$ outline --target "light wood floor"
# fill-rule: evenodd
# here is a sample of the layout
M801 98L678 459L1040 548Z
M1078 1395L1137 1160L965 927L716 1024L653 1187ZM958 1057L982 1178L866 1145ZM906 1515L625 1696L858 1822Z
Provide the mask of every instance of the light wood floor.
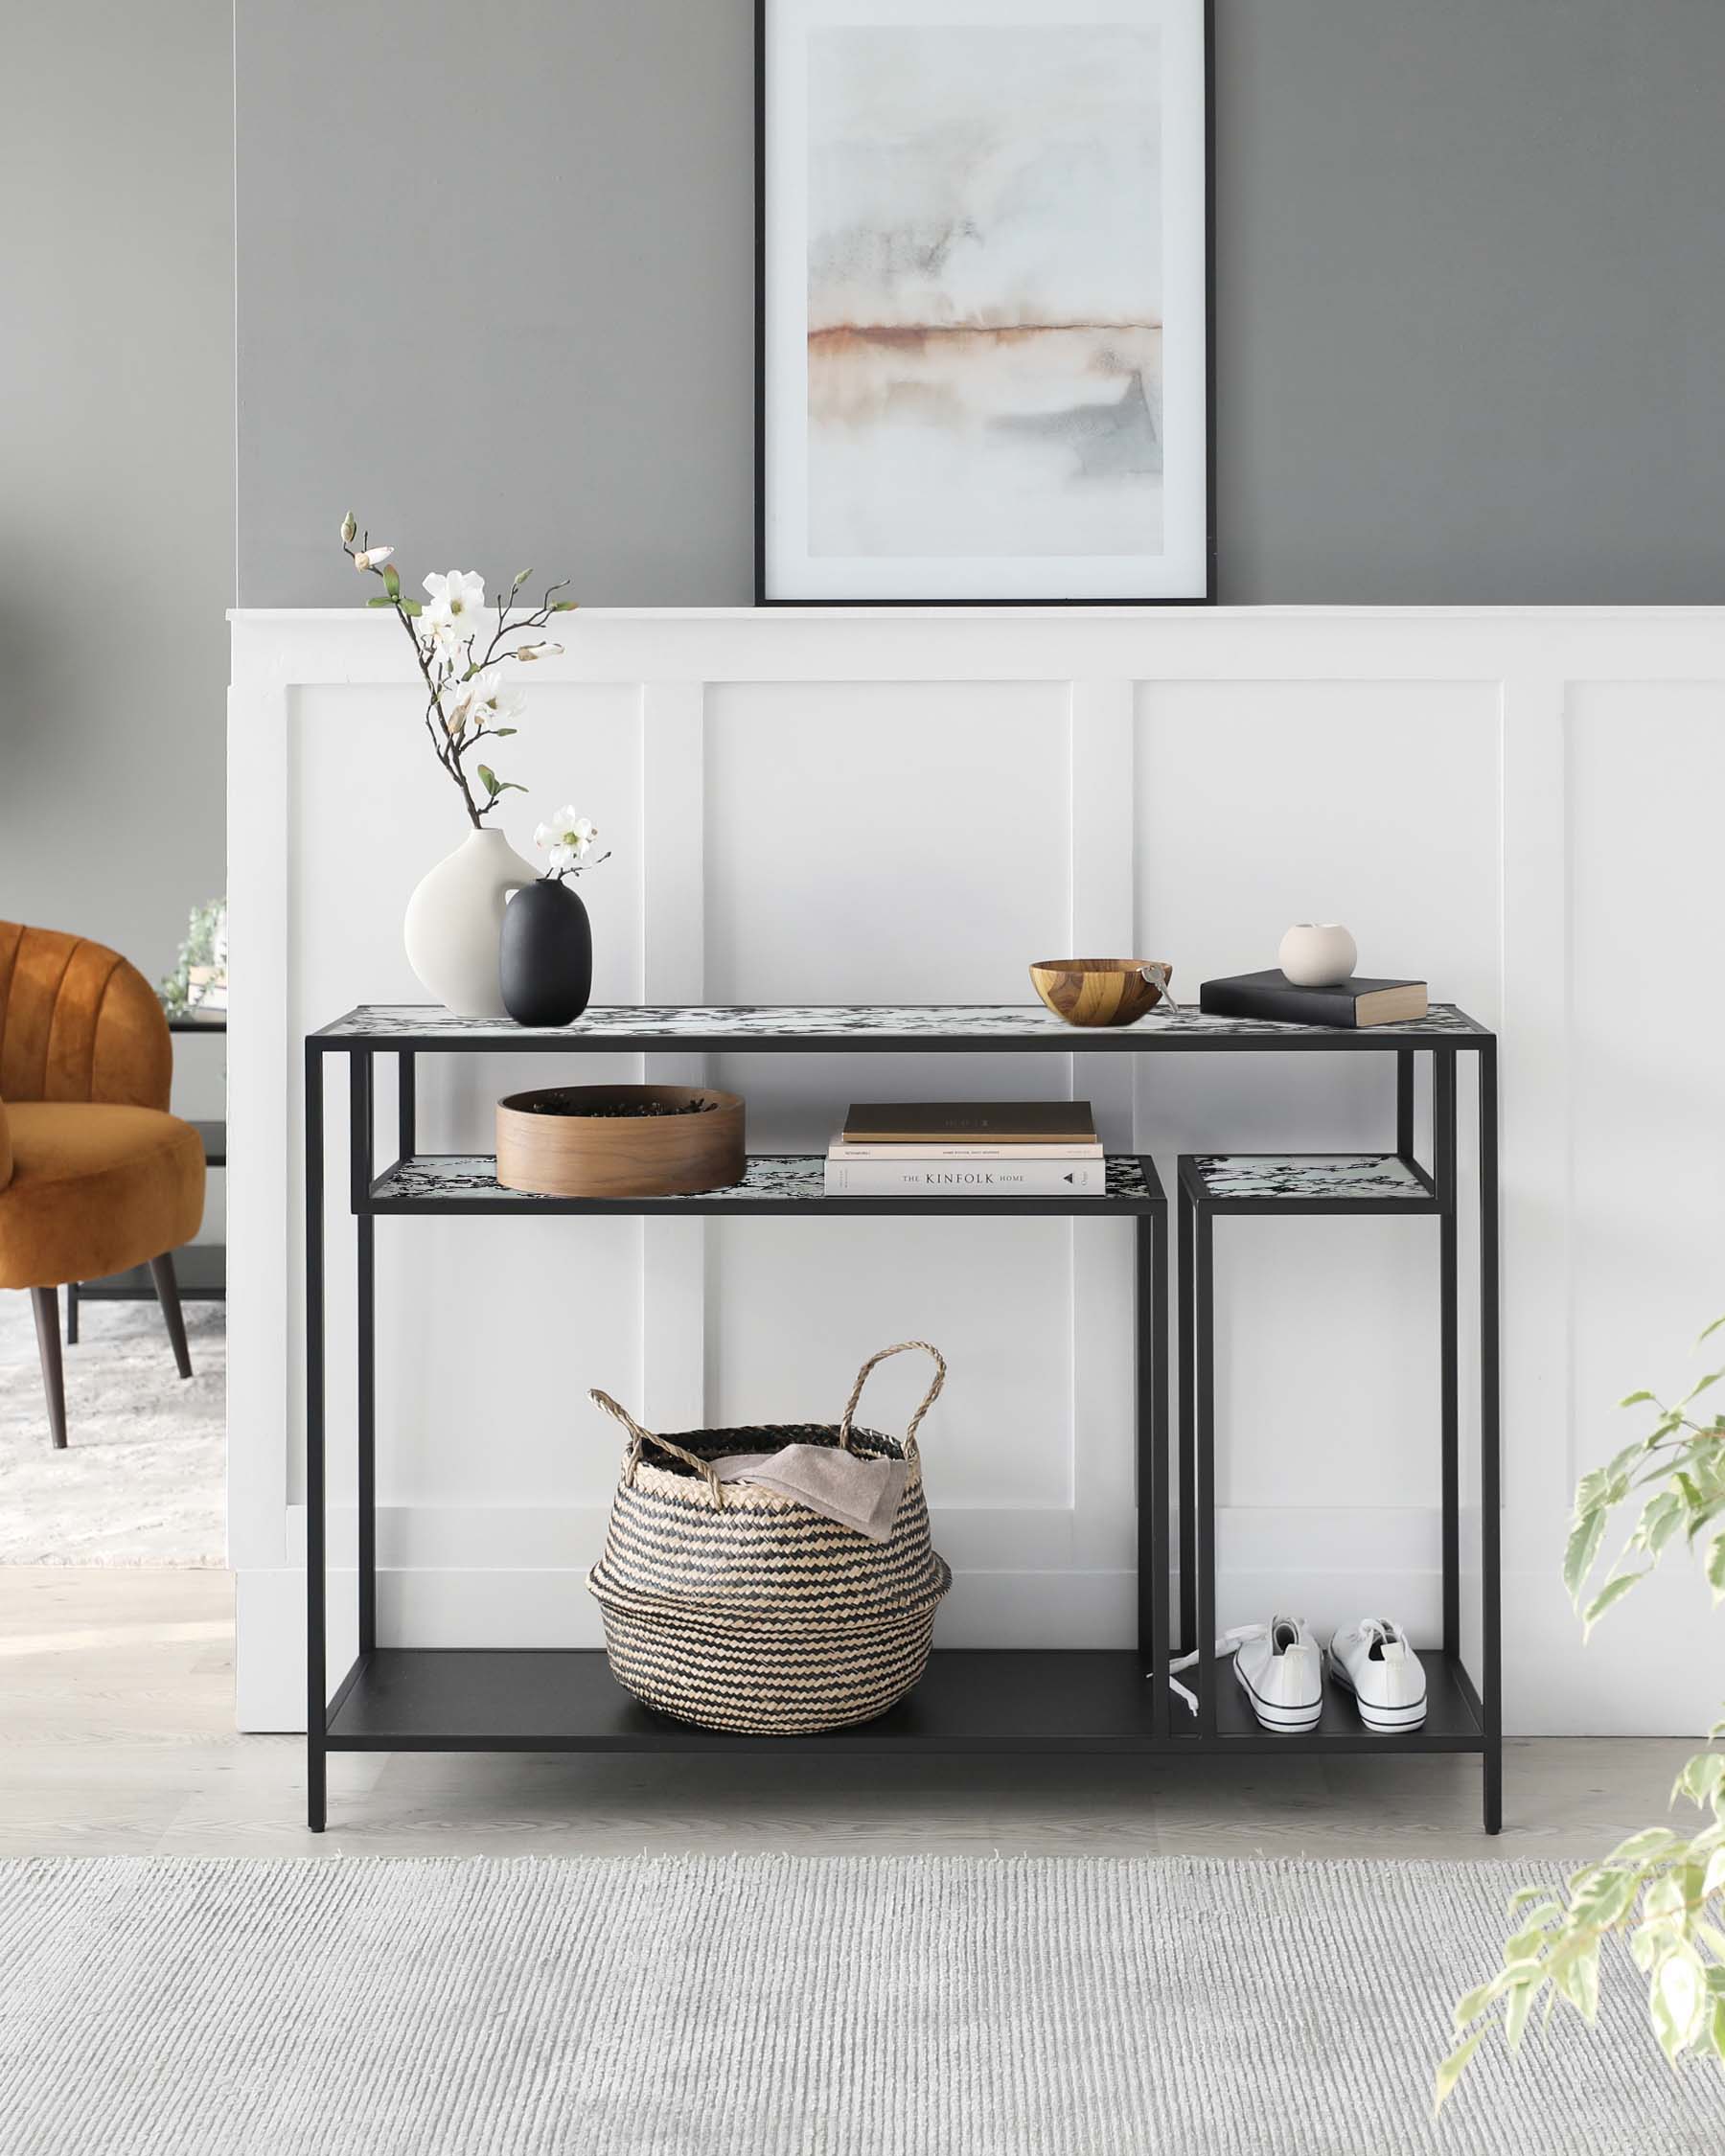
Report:
M305 1831L303 1745L293 1736L237 1736L231 1713L231 1590L227 1575L211 1571L0 1568L0 1856L105 1853L234 1855L715 1852L1045 1853L1582 1858L1662 1818L1674 1770L1698 1746L1688 1740L1519 1740L1507 1748L1505 1833L1494 1843L1480 1833L1478 1762L1442 1757L1319 1762L1301 1758L1165 1769L1097 1759L885 1762L392 1755L337 1757L331 1762L331 1831L321 1838Z

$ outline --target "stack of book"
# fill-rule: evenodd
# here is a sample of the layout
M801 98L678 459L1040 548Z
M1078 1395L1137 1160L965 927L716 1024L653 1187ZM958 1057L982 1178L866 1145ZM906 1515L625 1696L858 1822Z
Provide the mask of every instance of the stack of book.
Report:
M989 1103L859 1103L849 1108L841 1134L829 1147L825 1174L827 1195L857 1197L1102 1197L1105 1193L1105 1159L1088 1100Z

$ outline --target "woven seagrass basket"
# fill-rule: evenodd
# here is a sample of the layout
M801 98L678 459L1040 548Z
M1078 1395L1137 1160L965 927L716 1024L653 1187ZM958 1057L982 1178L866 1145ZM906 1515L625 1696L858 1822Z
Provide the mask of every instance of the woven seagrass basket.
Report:
M601 1390L589 1396L631 1433L602 1557L586 1579L603 1614L610 1666L619 1683L653 1709L701 1727L752 1733L808 1733L873 1719L905 1696L921 1677L931 1647L936 1608L952 1583L950 1570L932 1549L915 1433L945 1383L945 1362L930 1343L910 1341L883 1350L863 1363L840 1423L737 1428L655 1435ZM907 1460L908 1476L890 1539L879 1544L781 1494L748 1481L722 1484L707 1463L726 1454L770 1451L793 1442ZM878 1362L909 1348L923 1348L935 1360L935 1376L902 1442L852 1424L864 1383Z

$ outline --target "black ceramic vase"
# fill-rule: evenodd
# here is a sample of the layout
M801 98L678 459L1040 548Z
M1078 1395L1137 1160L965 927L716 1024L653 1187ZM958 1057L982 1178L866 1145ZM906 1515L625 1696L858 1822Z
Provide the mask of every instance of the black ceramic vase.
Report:
M499 954L501 998L510 1018L525 1026L547 1026L566 1024L583 1013L590 996L592 956L590 929L586 907L574 889L557 880L540 880L521 887L504 907Z

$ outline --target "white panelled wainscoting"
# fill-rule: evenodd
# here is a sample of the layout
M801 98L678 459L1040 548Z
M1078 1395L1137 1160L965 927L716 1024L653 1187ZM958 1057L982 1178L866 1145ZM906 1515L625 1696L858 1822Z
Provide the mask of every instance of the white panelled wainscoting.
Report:
M617 610L572 616L565 656L524 673L530 710L500 767L530 789L504 819L522 853L538 814L573 800L614 852L581 886L594 922L595 1002L1028 1001L1031 959L1117 953L1170 960L1183 996L1210 975L1268 965L1290 920L1346 920L1367 973L1414 974L1502 1032L1506 1726L1511 1732L1684 1731L1716 1711L1717 1667L1678 1645L1705 1620L1706 1588L1677 1562L1581 1646L1556 1574L1574 1478L1631 1434L1611 1403L1633 1386L1687 1383L1692 1335L1724 1305L1720 811L1725 799L1725 611L1065 610ZM1133 1637L1131 1250L1124 1224L942 1219L379 1222L380 1640L422 1645L593 1645L601 1633L583 1577L600 1545L619 1446L585 1393L599 1384L657 1428L837 1414L862 1356L907 1335L936 1341L953 1374L923 1435L936 1542L957 1575L937 1630L946 1644L1125 1645ZM245 1730L303 1728L300 1039L354 1003L423 1000L401 946L406 895L465 829L454 792L425 749L410 659L395 624L358 610L237 613L230 717L230 1554L239 1577L239 1719ZM1291 1611L1322 1627L1378 1609L1430 1638L1438 1619L1437 1237L1429 1221L1224 1221L1216 1230L1220 1622ZM1390 1145L1393 1075L1377 1058L1090 1058L1078 1073L1112 1144L1156 1153L1169 1181L1176 1152ZM748 1096L750 1150L821 1149L852 1096L1036 1092L1072 1083L1064 1058L655 1057L649 1075L712 1080ZM421 1059L421 1145L489 1152L497 1093L587 1069L587 1058ZM331 1080L330 1408L336 1493L352 1448L353 1248L334 1081ZM863 1419L902 1425L921 1374L886 1366ZM1463 1221L1463 1462L1478 1452ZM1471 1061L1462 1059L1463 1194L1471 1141ZM379 1128L393 1128L393 1065L380 1061Z

